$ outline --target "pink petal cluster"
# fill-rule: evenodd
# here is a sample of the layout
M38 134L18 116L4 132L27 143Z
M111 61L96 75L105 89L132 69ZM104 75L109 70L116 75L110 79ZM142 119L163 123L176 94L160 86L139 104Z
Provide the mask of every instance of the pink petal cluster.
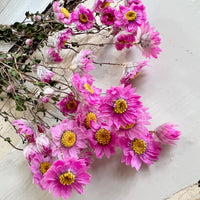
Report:
M91 10L86 8L81 5L79 5L78 10L74 10L71 14L71 22L76 24L78 30L82 31L91 29L93 27L94 23L94 18L93 14Z
M137 63L133 64L132 63L127 65L125 69L123 71L122 76L120 80L121 84L125 84L126 85L130 84L130 81L138 76L144 66L149 66L148 62L149 64L149 61L147 60L143 60L145 61L141 61Z
M119 12L118 10L115 14L116 18L115 27L118 29L125 27L127 32L137 31L137 28L143 24L146 20L146 17L145 8L143 4L139 4L137 5L133 4L129 7L127 7L120 5L119 8ZM126 16L127 13L128 15L128 12L135 12L136 14L136 16L134 20L128 20Z
M110 3L113 3L115 1L113 0L95 0L92 10L93 12L102 13L104 10L105 9L109 7Z
M116 9L114 8L108 7L104 9L101 16L100 21L101 19L102 24L104 24L108 26L114 25L116 19L115 15Z
M129 48L133 46L133 42L135 41L135 34L124 31L123 32L119 32L115 37L114 40L116 49L119 50L121 50L125 48Z
M36 145L32 143L30 143L24 148L23 152L24 156L28 163L29 162L30 163L35 156L40 153Z
M29 121L22 119L18 119L20 120L15 120L13 123L14 126L18 126L17 133L22 134L24 135L26 139L30 142L35 142L36 136L36 130L32 123Z
M69 39L72 34L72 30L69 28L68 28L64 30L59 37L57 42L57 46L56 44L58 52L63 48L65 48L65 42Z
M148 133L148 131L146 134L144 133L137 135L132 135L132 137L123 137L120 139L119 146L122 148L123 152L122 162L123 162L127 165L131 165L131 167L135 167L137 171L139 170L143 162L149 165L154 163L152 162L158 160L158 156L160 155L160 149L161 151L160 144L160 143L156 141L153 137L152 133ZM141 154L136 153L132 148L133 142L138 140L138 139L144 142L145 146L145 151Z
M136 90L130 86L130 85L126 87L123 85L116 87L110 87L112 88L106 91L106 96L102 98L101 105L100 103L99 110L102 116L103 117L108 120L108 122L112 123L115 128L119 130L120 126L126 127L127 124L131 125L129 124L135 123L135 120L137 117L139 109L143 106L139 100L140 96L133 92ZM118 108L119 112L117 110Z
M79 152L80 154L80 149L83 149L87 147L86 142L87 135L84 134L84 129L83 129L76 124L78 123L74 120L71 120L67 121L66 119L61 122L61 123L54 127L51 127L52 138L53 138L54 143L52 143L52 152L53 156L57 156L57 154L59 158L62 159L62 154L64 158L73 157L78 157ZM67 132L68 131L73 132L75 135L75 142L70 147L66 147L65 144L62 143L62 137L65 132ZM70 142L70 138L68 136L69 140Z
M53 165L44 175L43 184L44 188L50 192L53 191L53 194L54 198L58 197L62 197L63 199L70 198L72 190L74 190L80 194L84 192L83 190L83 186L84 186L90 182L90 179L91 175L87 173L88 167L85 163L83 159L77 160L79 159L72 158L68 158L64 160L66 161L60 160L56 161ZM61 180L61 176L67 174L67 172L72 176L70 177L74 176L74 180L71 184L67 184L65 186Z
M49 61L59 63L60 61L61 63L63 59L61 58L58 52L56 52L54 48L49 48L47 51L47 57Z
M52 151L51 145L52 146L50 141L47 136L46 136L43 134L42 134L36 138L36 144L38 149L40 153L46 156L47 155L51 155Z
M69 25L71 22L71 17L69 13L62 7L59 6L59 1L55 1L53 4L53 9L58 20L63 23ZM67 12L66 14L65 11ZM64 10L64 13L63 11Z
M179 140L180 132L180 131L175 129L174 127L178 126L177 125L169 123L165 123L156 128L155 132L160 141L165 144L175 144L175 141L178 140Z
M143 23L138 29L136 38L138 45L137 45L140 50L141 50L143 55L148 58L152 57L157 58L157 56L161 51L161 49L159 47L161 40L159 36L159 32L154 31L154 27L150 27L149 22L145 23Z
M34 65L33 68L33 72L35 72L40 80L43 82L47 82L47 83L51 80L54 75L54 72L49 70L49 69L44 66L37 64L38 65Z

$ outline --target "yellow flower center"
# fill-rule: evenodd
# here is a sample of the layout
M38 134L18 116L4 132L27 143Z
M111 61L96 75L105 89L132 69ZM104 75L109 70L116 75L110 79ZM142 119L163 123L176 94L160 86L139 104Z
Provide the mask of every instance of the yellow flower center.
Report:
M144 153L146 149L146 143L141 139L134 139L132 143L132 149L136 154L140 155Z
M51 166L49 162L43 162L41 163L39 168L41 173L44 174L46 173Z
M114 105L114 109L115 113L120 114L124 113L127 109L128 106L126 101L123 99L119 99L115 101Z
M80 14L79 16L79 20L83 23L87 23L88 22L88 18L86 14Z
M62 173L59 177L59 180L62 185L70 185L74 182L75 178L75 175L69 171L67 172Z
M68 101L66 105L67 109L72 110L76 109L77 105L77 104L75 100L71 100L69 101Z
M132 11L128 11L125 15L126 19L130 22L135 20L137 16L137 13L136 12L131 10Z
M100 145L105 145L109 144L109 143L111 139L111 135L109 131L103 128L104 129L99 129L95 134L95 138L98 142Z
M65 131L62 135L61 140L60 140L62 145L67 148L69 148L73 146L76 141L76 136L74 132L70 131Z
M106 0L102 5L102 9L104 9L110 5L110 2L106 2Z
M96 116L94 113L90 112L88 112L85 119L84 123L86 128L89 129L90 129L90 120L92 120L96 122L97 121Z
M126 127L120 126L120 129L127 130L133 128L135 124L133 123L129 125L127 124L126 123Z
M84 86L84 88L92 94L94 93L94 92L91 86L87 83L85 83Z
M61 13L63 13L65 17L65 18L69 18L69 13L67 9L63 8L60 9Z

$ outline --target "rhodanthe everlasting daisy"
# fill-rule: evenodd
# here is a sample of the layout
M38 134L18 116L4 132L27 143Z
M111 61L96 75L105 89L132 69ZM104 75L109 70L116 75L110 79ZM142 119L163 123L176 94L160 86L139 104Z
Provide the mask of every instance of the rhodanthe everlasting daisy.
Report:
M114 40L116 49L119 50L121 50L125 48L125 47L128 48L132 47L133 45L134 40L135 42L135 34L124 31L123 32L119 32L115 37Z
M125 27L128 32L136 31L138 27L142 25L146 20L146 17L145 8L143 4L140 4L136 5L132 4L130 7L126 7L121 5L119 7L119 11L116 11L115 15L116 17L115 27L118 28L120 28Z
M73 71L74 72L80 73L78 74L81 76L82 76L86 73L87 73L93 69L94 69L93 61L93 57L94 59L95 57L96 56L92 55L93 52L89 50L81 50L75 57L72 61L71 66L70 64L69 69Z
M13 123L14 126L18 126L18 128L17 133L22 134L24 135L26 139L30 142L35 142L36 136L36 131L37 131L36 129L31 122L23 119L18 119L20 120L15 120Z
M148 108L142 107L138 113L137 118L136 120L135 118L135 123L129 124L128 123L125 127L121 126L120 126L119 130L116 130L116 134L120 136L125 136L131 138L133 138L134 135L142 134L146 134L148 132L148 128L147 130L146 125L150 125L149 119L150 121L151 117L147 111Z
M147 22L142 24L141 27L138 28L137 33L136 40L138 45L137 45L140 50L141 50L143 55L148 58L152 57L157 58L157 56L161 51L161 49L159 47L161 40L158 32L154 31L154 27L150 27L149 23Z
M30 163L35 156L35 155L40 153L37 147L34 143L30 143L24 148L23 152L24 156L28 163L29 162Z
M91 10L86 8L81 5L79 5L78 10L74 10L71 14L71 19L72 23L75 23L77 27L77 29L81 31L88 30L92 28L94 24L94 18L93 14Z
M85 192L83 190L83 186L84 186L90 182L90 179L91 175L87 173L88 167L85 163L83 159L78 160L74 158L68 158L64 160L66 161L60 160L56 161L53 165L44 175L43 184L44 188L50 192L52 191L53 193L54 198L58 196L64 198L62 199L70 198L72 190L74 190L80 194Z
M61 159L63 154L64 159L70 157L77 157L80 152L80 149L83 149L87 147L86 142L87 135L85 135L84 130L80 127L78 126L76 121L74 120L66 121L68 120L63 120L60 124L54 127L51 127L51 131L53 140L52 145L52 152L53 156L59 155L57 156Z
M31 164L30 168L33 174L33 179L35 184L37 184L42 188L40 189L44 189L43 187L42 180L44 175L49 169L53 163L54 162L54 158L46 156L45 158L42 154L36 154L32 161L31 160Z
M62 62L63 59L61 58L58 52L56 52L54 48L49 48L47 51L47 57L49 61L57 63Z
M112 88L106 91L106 96L102 98L99 108L102 117L103 117L113 124L116 129L120 129L120 126L126 127L127 124L130 124L135 123L135 120L137 117L139 109L143 106L139 100L140 96L133 92L136 90L130 86L124 87L124 85L122 85L118 87L110 87Z
M72 93L70 94L57 103L57 104L60 108L61 113L62 112L64 116L66 116L70 113L71 114L76 112L79 104L80 102L76 100L72 94Z
M176 130L174 127L178 126L177 125L169 123L165 123L156 128L155 132L160 141L165 144L175 144L175 141L178 140L179 140L180 132L181 131Z
M130 84L130 82L131 80L136 78L139 74L144 66L149 66L148 62L149 64L149 61L147 60L143 60L145 61L141 61L137 63L131 64L133 63L127 64L127 65L123 71L123 72L122 76L120 80L121 84L125 84L126 85Z
M49 69L44 66L38 64L33 66L33 70L37 75L39 79L43 82L49 82L54 75L54 72L50 71Z
M109 7L111 2L112 3L115 1L113 0L95 0L92 10L94 12L102 13L104 10L105 9Z
M114 25L116 19L115 15L116 9L114 8L108 7L103 10L103 11L100 19L103 24L110 26L110 25Z
M161 150L159 142L155 141L152 134L147 132L146 134L142 133L143 134L134 135L133 134L131 138L127 137L122 137L120 140L119 144L123 151L123 153L122 162L123 162L127 165L131 165L131 166L136 168L137 172L139 170L143 162L144 163L149 165L154 163L152 162L158 160L158 156L160 155L160 150Z
M115 148L118 144L118 137L111 131L111 127L104 123L98 124L93 121L91 123L91 135L89 138L90 145L93 150L94 148L94 151L96 155L97 158L102 158L104 154L105 155L106 155L107 158L110 158L110 155L113 155L115 152Z
M53 4L53 9L55 13L58 20L65 24L69 25L71 22L71 17L69 12L66 8L62 7L59 6L59 1L55 1Z
M57 43L56 47L57 45L57 50L60 51L60 50L65 48L65 44L66 42L70 37L72 33L72 30L69 28L68 28L64 30L60 35L58 39Z
M50 140L47 138L48 137L44 135L46 134L42 134L36 138L36 144L39 151L39 152L45 156L46 155L51 155L52 151L51 144Z
M72 85L75 93L81 98L85 100L85 102L86 102L91 105L95 105L98 104L101 97L100 98L101 89L97 88L96 87L91 84L93 84L93 80L86 74L85 76L81 77L80 77L78 73L75 73L73 76L72 81Z

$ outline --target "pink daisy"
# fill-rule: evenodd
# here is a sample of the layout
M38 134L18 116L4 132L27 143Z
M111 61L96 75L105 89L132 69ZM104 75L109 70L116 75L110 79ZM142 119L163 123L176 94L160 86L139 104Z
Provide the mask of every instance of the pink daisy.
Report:
M71 21L76 24L78 30L82 31L91 29L93 27L94 23L94 18L93 14L91 10L86 8L81 5L80 4L78 10L74 10L71 14Z
M54 75L54 72L50 71L49 69L44 66L37 64L38 65L34 65L33 68L33 72L35 72L40 80L43 82L47 82L47 83L51 80Z
M77 157L80 152L80 149L86 148L87 147L86 142L87 142L86 139L87 137L84 132L84 129L83 129L76 124L78 123L74 120L67 121L65 118L59 125L50 128L52 135L53 140L52 145L52 150L53 156L54 156L58 155L59 159L61 159L63 154L64 159L70 157Z
M135 31L137 30L138 26L139 26L146 21L146 17L145 8L143 4L133 5L135 4L133 4L129 7L125 7L121 5L119 7L120 10L115 13L116 18L115 27L117 28L121 28L126 27L126 31L130 32Z
M173 128L177 126L177 125L169 123L165 123L156 128L155 133L161 142L165 144L175 144L175 140L179 140L180 133L181 132Z
M33 174L33 177L34 183L40 186L43 191L44 188L42 182L42 180L44 176L44 174L48 171L52 164L53 164L54 160L52 157L47 157L47 156L45 157L41 154L36 154L31 163L31 164L30 168Z
M57 104L60 108L60 111L64 114L62 115L66 116L70 113L71 114L76 112L79 104L80 102L75 99L72 93L70 93L70 94L57 103Z
M18 119L20 120L15 120L13 123L14 126L18 126L18 128L17 133L22 134L23 134L28 141L32 143L35 142L36 136L37 136L36 133L37 130L36 129L31 122L23 119Z
M44 188L50 192L53 191L53 196L54 198L59 197L57 196L64 198L62 199L70 198L72 190L74 190L80 194L85 192L83 190L83 186L84 186L90 182L90 179L91 175L87 173L88 168L85 164L83 159L78 160L74 158L69 158L64 161L62 160L55 161L53 165L44 175L43 184Z
M104 154L108 158L110 158L110 154L111 155L115 154L115 148L118 144L118 137L112 132L111 127L104 123L103 123L100 125L96 123L94 122L95 121L91 122L91 135L89 138L90 145L93 150L94 148L94 151L96 155L97 158L102 158Z
M63 23L69 25L71 22L71 18L70 14L67 9L59 6L59 1L55 1L53 4L53 9L56 15L56 18Z
M65 47L65 42L69 39L72 33L72 30L69 28L68 28L64 30L61 34L58 39L57 43L56 47L57 45L57 50L60 51L63 47L63 49L67 47Z
M126 32L127 31L122 31L124 32L120 32L115 36L114 40L116 49L119 50L121 50L125 48L125 47L128 48L132 47L133 45L134 40L135 42L135 34Z
M51 155L52 151L51 147L52 145L50 141L47 136L44 135L46 134L42 134L36 138L36 144L38 149L41 154L46 155Z
M104 24L108 26L113 25L114 25L116 19L115 15L116 9L114 8L108 7L103 10L103 11L100 19L103 25Z
M143 55L148 58L152 57L157 58L157 56L161 51L161 49L159 47L161 40L158 32L154 31L154 26L152 29L150 26L148 21L147 23L143 23L141 27L138 28L137 33L136 39L138 44L137 47L141 50Z
M99 116L99 113L96 107L85 104L81 104L81 106L79 106L77 112L76 116L76 120L79 126L85 127L86 130L90 129L90 125L91 121L98 122L98 124L100 120Z
M140 112L138 114L137 119L135 119L135 123L129 124L128 123L125 127L121 126L119 130L116 130L116 134L120 136L125 136L131 138L135 135L142 134L142 133L146 133L148 132L148 128L147 130L146 125L150 125L149 119L150 121L151 117L147 111L145 111L149 108L142 107L140 110Z
M92 70L94 69L93 61L93 57L94 58L96 57L92 54L93 52L89 50L81 50L72 61L72 63L70 67L69 68L74 72L80 73L78 74L81 76L82 76L86 73L87 73Z
M104 9L105 9L109 7L111 5L109 4L114 2L114 0L95 0L92 10L94 12L102 13Z
M122 86L114 87L110 87L112 88L106 91L106 96L102 98L102 100L100 104L99 109L101 116L108 120L108 122L112 123L116 129L120 129L120 126L126 127L127 123L128 124L136 123L135 122L136 117L137 119L138 111L142 106L141 102L139 100L140 96L133 92L136 90L130 86L124 87L124 85L120 85Z
M89 77L88 77L86 73L86 75L82 77L80 77L78 73L75 73L73 76L72 80L72 84L74 91L79 97L80 98L84 99L85 101L86 102L91 105L95 105L98 104L101 97L100 98L101 89L97 88L92 85L93 84L93 80Z
M54 48L49 48L47 51L47 57L49 61L59 63L60 61L61 63L63 59L61 58L58 52L56 52Z
M135 167L137 171L139 170L143 162L144 163L149 165L154 163L152 162L158 160L158 156L160 155L160 150L161 150L159 142L156 142L152 135L152 133L148 133L148 131L146 134L142 133L143 134L132 135L132 137L130 138L126 137L122 137L119 142L120 146L123 150L123 156L121 161L125 163L127 165L131 165L131 167Z
M149 61L147 60L143 60L145 61L141 61L137 63L133 64L132 63L127 65L123 71L123 72L122 76L120 80L121 84L125 84L126 85L130 84L130 82L131 80L136 78L139 74L144 66L149 66L149 63L148 65Z

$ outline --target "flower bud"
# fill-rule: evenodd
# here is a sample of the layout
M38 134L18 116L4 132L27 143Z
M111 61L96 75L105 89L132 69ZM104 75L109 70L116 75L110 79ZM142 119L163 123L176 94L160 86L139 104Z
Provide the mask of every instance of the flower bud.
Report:
M40 21L41 20L41 16L39 15L35 15L35 19L36 21Z
M36 145L32 143L29 143L25 148L23 151L25 158L27 161L28 162L30 163L33 158L34 158L37 153L39 153L39 152Z
M31 46L33 42L34 41L30 39L26 39L25 43L27 46Z
M7 88L7 92L10 93L14 92L14 87L11 85L10 84Z
M42 155L47 155L51 154L52 150L51 149L51 144L49 139L43 134L41 135L38 137L37 136L36 143L37 147L40 153L44 154Z
M54 90L51 88L46 88L43 93L44 93L45 96L49 98L53 97L54 93Z

